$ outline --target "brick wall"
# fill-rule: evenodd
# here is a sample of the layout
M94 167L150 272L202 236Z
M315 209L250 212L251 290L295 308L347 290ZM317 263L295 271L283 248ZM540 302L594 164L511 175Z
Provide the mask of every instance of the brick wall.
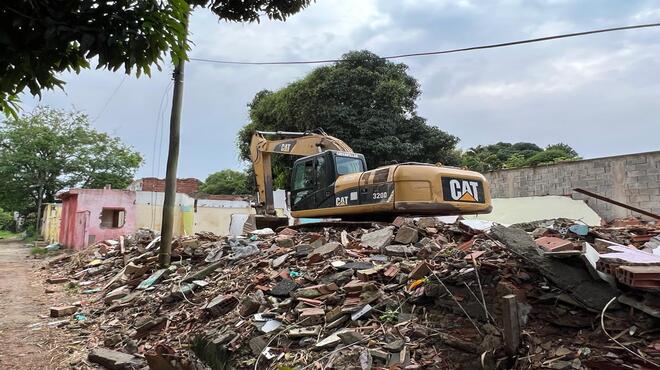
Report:
M149 177L138 180L129 186L129 189L137 191L142 191L165 192L165 180L152 177ZM184 179L177 179L177 193L182 193L190 195L196 193L201 182L200 180L193 178L186 178Z
M567 195L577 199L582 199L602 217L607 220L639 215L628 210L572 191L575 188L581 188L639 208L660 214L660 151L559 163L554 165L495 171L484 174L490 182L493 197L500 198L552 195Z

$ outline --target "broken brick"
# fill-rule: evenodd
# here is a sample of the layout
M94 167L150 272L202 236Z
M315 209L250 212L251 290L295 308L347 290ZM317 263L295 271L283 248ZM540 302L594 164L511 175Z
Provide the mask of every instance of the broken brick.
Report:
M301 310L299 317L299 321L302 325L309 326L323 323L325 319L325 312L322 308L318 308L308 308Z
M53 307L50 307L50 317L54 318L72 315L78 311L78 307L74 306L57 306Z
M417 280L427 276L431 274L432 270L428 264L429 263L423 262L419 262L413 269L410 273L408 277L409 279L413 280Z
M52 284L58 284L65 283L69 281L69 278L63 277L49 277L46 281L47 283Z
M215 317L223 315L228 313L234 309L239 303L238 299L236 297L229 295L222 295L222 294L216 297L203 307L204 310L208 312L211 316Z
M574 244L570 241L555 237L542 237L535 240L536 244L541 248L548 252L552 252L569 250L574 249Z

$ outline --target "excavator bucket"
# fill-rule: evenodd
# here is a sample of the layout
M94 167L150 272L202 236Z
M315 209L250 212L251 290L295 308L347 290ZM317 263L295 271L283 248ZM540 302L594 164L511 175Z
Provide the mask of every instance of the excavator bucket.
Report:
M275 230L280 227L288 226L289 222L288 217L282 216L265 215L251 214L248 218L244 225L243 229L244 233L248 233L257 229L270 228L273 230Z

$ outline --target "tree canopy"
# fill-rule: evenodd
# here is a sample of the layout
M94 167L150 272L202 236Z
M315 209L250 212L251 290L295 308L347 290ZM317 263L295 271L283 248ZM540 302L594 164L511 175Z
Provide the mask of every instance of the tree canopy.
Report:
M100 188L108 184L116 188L124 188L132 181L134 173L142 162L141 155L122 143L119 139L95 130L90 126L87 116L77 112L71 113L42 107L17 119L8 119L0 124L0 189L0 208L26 213L34 211L40 200L53 202L56 192L68 187Z
M471 148L462 154L461 159L461 165L470 169L481 172L493 171L504 168L513 168L529 166L535 166L554 163L560 161L580 159L577 152L572 148L566 144L561 143L550 145L544 149L535 144L522 142L512 144L510 143L499 142L491 145L481 145Z
M245 172L226 169L209 175L199 189L200 192L207 194L218 194L237 195L250 194L251 190L249 186L248 176Z
M46 1L14 0L0 2L0 100L0 110L16 115L19 94L27 88L32 95L40 95L44 89L62 88L64 83L56 74L67 71L78 71L90 67L89 60L96 57L98 68L106 68L113 71L123 68L128 75L133 72L150 74L153 64L158 67L167 51L174 63L185 58L188 44L185 26L190 6L206 7L222 20L241 22L259 21L260 16L281 20L310 4L310 0L253 0L245 1L223 0L116 0L106 1L84 0Z
M456 165L460 161L453 150L459 139L431 125L416 113L416 101L422 92L416 79L407 73L407 66L388 61L368 51L355 51L345 54L339 62L313 70L304 78L274 92L265 90L256 94L249 106L250 121L239 133L237 142L242 159L249 160L249 144L251 136L255 130L280 131L316 131L320 129L343 140L356 151L365 155L369 168L392 163L414 161ZM273 163L273 172L276 186L288 187L288 174L293 159L275 156Z

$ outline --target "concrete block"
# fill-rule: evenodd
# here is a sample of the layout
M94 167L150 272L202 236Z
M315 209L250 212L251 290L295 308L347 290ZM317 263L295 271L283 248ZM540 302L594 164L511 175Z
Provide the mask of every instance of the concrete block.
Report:
M632 165L636 164L647 163L647 159L646 156L633 156L626 158L626 165Z
M626 175L629 177L639 177L646 176L646 170L644 169L640 169L642 170L630 170L626 171Z
M650 200L651 200L649 195L635 195L629 197L629 202L634 203L639 203L650 202Z
M645 169L646 171L647 176L652 175L656 175L660 174L660 168L656 167L648 167Z
M144 361L133 355L104 348L94 348L88 355L88 360L93 363L101 365L107 369L118 370L136 369L144 366Z

